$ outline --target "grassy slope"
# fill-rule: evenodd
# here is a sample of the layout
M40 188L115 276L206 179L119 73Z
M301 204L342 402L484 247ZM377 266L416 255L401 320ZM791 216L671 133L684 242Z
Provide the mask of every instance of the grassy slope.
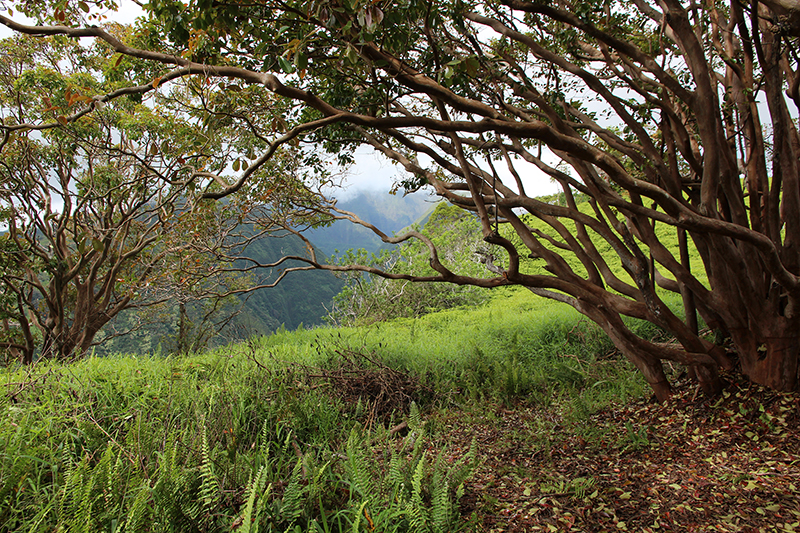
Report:
M426 447L386 430L409 415L407 402L398 402L394 421L376 418L366 403L348 404L327 381L312 377L345 364L338 353L354 350L379 362L359 359L359 375L392 366L420 387L413 395L424 410L465 406L477 401L511 405L520 398L548 407L561 397L578 403L587 383L614 396L639 396L643 387L629 367L595 365L593 352L607 352L609 347L589 325L575 326L575 316L551 305L536 308L527 294L509 292L484 309L449 311L417 321L400 321L372 328L283 332L201 355L179 359L142 357L90 358L70 365L42 364L31 370L5 371L2 407L7 415L0 425L1 450L0 530L50 531L59 526L68 531L108 531L125 524L125 531L226 531L247 510L248 485L264 465L260 480L263 490L272 482L272 491L259 515L265 529L269 523L279 531L299 523L305 528L335 517L343 529L364 518L362 504L370 498L368 513L387 530L425 531L411 525L416 519L453 526L461 520L455 509L446 504L456 486L442 489L447 474L460 479L461 469L436 462L435 432L424 433L420 419L409 423ZM358 478L375 480L381 487L357 489ZM364 454L363 464L353 466L352 454ZM393 449L405 458L391 463ZM454 458L467 456L467 449L457 449ZM327 501L319 495L338 494ZM452 335L456 326L463 335Z
M660 408L639 400L647 389L628 363L619 360L606 339L569 309L512 290L499 292L489 306L431 314L417 321L401 320L368 328L287 331L186 358L117 357L92 358L69 365L43 364L29 371L5 371L2 408L7 414L0 424L0 531L238 531L352 531L602 531L619 529L681 531L754 531L764 522L790 532L800 516L795 475L800 459L797 396L763 393L736 383L722 402L697 399L693 387L683 388L678 404ZM392 413L371 409L381 401L397 409ZM642 334L658 334L646 325L638 324Z
M734 383L721 401L699 400L690 384L681 390L676 404L658 408L641 400L647 388L627 362L620 361L605 337L571 310L517 290L499 290L488 306L432 314L417 320L401 320L366 328L286 331L188 358L123 357L91 358L71 365L43 364L30 371L5 371L1 408L8 414L0 424L0 531L250 531L430 531L604 531L608 530L713 531L792 530L800 528L796 473L800 458L800 403L795 395L776 395ZM635 325L644 336L659 333L644 323ZM371 409L386 401L395 413Z

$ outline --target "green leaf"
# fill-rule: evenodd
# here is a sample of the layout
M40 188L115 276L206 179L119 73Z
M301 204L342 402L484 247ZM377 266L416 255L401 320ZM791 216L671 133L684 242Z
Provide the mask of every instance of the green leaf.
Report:
M478 69L480 65L479 61L473 57L469 57L464 62L464 67L466 71L471 77L475 77L477 75Z
M297 69L301 70L305 70L308 66L308 58L305 54L298 50L298 51L295 55L294 62Z
M347 61L354 65L358 63L359 59L358 53L354 47L348 43L345 54Z
M92 239L92 246L96 252L100 253L101 252L102 252L104 247L102 241L96 238Z
M294 72L294 66L282 56L278 56L279 65L280 67L283 72L287 74L290 74Z

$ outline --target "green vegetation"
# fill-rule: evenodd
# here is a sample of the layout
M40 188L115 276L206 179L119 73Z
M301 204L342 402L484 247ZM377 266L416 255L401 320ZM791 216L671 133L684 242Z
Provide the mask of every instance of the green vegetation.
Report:
M303 326L321 325L333 298L341 289L344 283L329 272L291 273L276 286L230 296L225 299L207 299L186 303L189 325L185 326L188 344L196 351L247 339L250 335L267 334L283 327L291 330ZM110 336L114 331L131 333L101 341L94 351L98 354L126 353L130 354L171 353L182 351L180 347L181 316L177 302L173 300L155 309L123 312L103 333ZM305 246L300 239L290 235L284 238L262 237L249 244L245 253L249 260L236 263L239 268L247 268L255 262L267 264L277 261L284 255L302 255ZM245 288L272 283L283 268L298 266L297 262L288 261L279 269L261 269L248 275L240 273L231 274L247 280ZM247 235L257 235L255 229Z
M390 279L358 271L343 273L345 287L335 298L328 320L335 325L351 325L367 324L402 317L418 317L431 312L462 306L479 304L489 299L489 291L478 287L436 283L413 283L405 279ZM440 202L428 216L421 233L432 240L438 250L439 259L456 273L467 276L484 277L491 275L481 261L492 253L493 247L483 241L478 220L472 215L446 202ZM348 251L337 258L340 264L362 264L390 273L432 277L436 274L430 264L430 250L419 240L408 240L391 249L385 249L376 255L362 249Z
M68 366L47 361L25 369L5 370L4 418L0 430L3 453L0 464L0 529L11 531L254 531L393 531L451 531L468 527L478 519L460 515L457 504L465 490L464 482L476 468L476 445L455 448L440 440L445 428L436 424L437 413L477 406L526 404L562 411L578 425L593 411L615 400L641 396L644 384L626 364L604 365L612 346L590 325L562 306L537 306L528 294L511 291L497 295L491 304L474 310L456 310L362 328L286 331L197 355L182 357L91 357ZM361 396L354 401L342 392L348 390ZM464 335L450 334L457 323ZM380 400L392 409L376 410ZM376 395L374 383L383 383Z

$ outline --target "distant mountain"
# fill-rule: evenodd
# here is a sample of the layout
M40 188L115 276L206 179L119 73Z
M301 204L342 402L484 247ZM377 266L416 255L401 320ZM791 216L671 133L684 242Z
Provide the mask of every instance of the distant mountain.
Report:
M323 323L333 298L343 288L343 281L330 272L319 271L290 272L276 287L260 289L240 296L241 308L232 321L208 343L212 346L224 345L236 340L242 340L254 335L268 334L282 327L293 330L301 325L310 326L319 325ZM160 349L169 350L176 340L180 317L177 303L156 317L146 316L150 311L143 311L148 324L129 334L109 340L96 349L97 354L114 353L152 353ZM304 256L306 252L304 243L294 235L283 238L263 238L255 241L248 246L243 254L262 264L271 263L286 255ZM277 278L281 270L295 266L300 266L300 262L286 262L279 268L262 271L254 274L253 285L268 283ZM140 318L133 310L121 313L110 326L118 331L131 330ZM190 320L195 320L200 314L199 304L189 304ZM239 306L225 306L228 313L235 312Z
M331 273L322 271L291 272L276 287L257 290L241 297L243 304L241 311L225 329L211 341L211 345L219 345L258 334L268 334L283 326L292 331L301 325L310 326L322 324L334 297L343 288L343 282ZM436 198L425 195L396 196L372 192L362 192L337 204L342 209L352 212L390 234L425 220L435 206ZM159 346L166 350L176 335L179 319L177 303L173 311L168 311L150 324L130 334L109 340L98 347L97 353L147 353L157 351ZM369 230L346 221L339 221L331 226L307 232L306 237L326 256L352 248L363 248L376 253L383 243ZM261 238L250 244L244 254L261 263L270 263L286 255L305 255L305 247L300 239L292 236L283 238ZM119 331L129 329L138 321L134 312L124 312L116 319L112 327ZM273 271L256 273L254 284L273 279L279 274L280 268ZM295 263L285 263L280 269L291 267Z
M364 220L372 224L382 231L390 235L424 219L434 208L439 198L421 193L406 196L368 191L362 191L355 196L339 202L336 207L354 213ZM307 231L306 235L319 249L329 256L336 251L343 252L352 248L357 249L362 248L374 253L384 246L381 241L370 229L345 221L338 221L331 226Z
M296 329L301 324L308 326L322 324L333 298L343 288L343 281L331 273L323 271L302 271L289 273L276 287L259 289L246 297L245 312L237 319L237 323L251 333L268 333L282 326L288 329ZM307 253L303 242L294 236L283 238L263 238L252 243L245 252L247 256L261 263L269 263L287 255L303 256ZM282 269L303 265L298 262L288 262L270 272L257 273L256 277L267 282L275 279Z

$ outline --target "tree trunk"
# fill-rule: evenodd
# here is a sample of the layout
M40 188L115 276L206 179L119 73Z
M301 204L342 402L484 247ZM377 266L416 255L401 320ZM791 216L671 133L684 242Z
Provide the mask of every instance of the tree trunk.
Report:
M179 303L179 322L178 327L177 350L181 355L189 352L189 322L186 307L184 302Z
M599 325L625 357L634 364L643 375L650 386L659 402L664 402L668 400L671 394L671 388L660 360L649 353L635 342L634 337L627 329L619 315L607 312L608 307L587 305L582 301L576 301L575 309L582 313Z
M759 339L755 333L747 329L733 329L731 333L734 344L738 351L743 373L747 375L752 381L779 391L788 392L796 390L798 383L798 360L800 352L800 331L796 331L794 335L787 335L780 337L767 337Z

